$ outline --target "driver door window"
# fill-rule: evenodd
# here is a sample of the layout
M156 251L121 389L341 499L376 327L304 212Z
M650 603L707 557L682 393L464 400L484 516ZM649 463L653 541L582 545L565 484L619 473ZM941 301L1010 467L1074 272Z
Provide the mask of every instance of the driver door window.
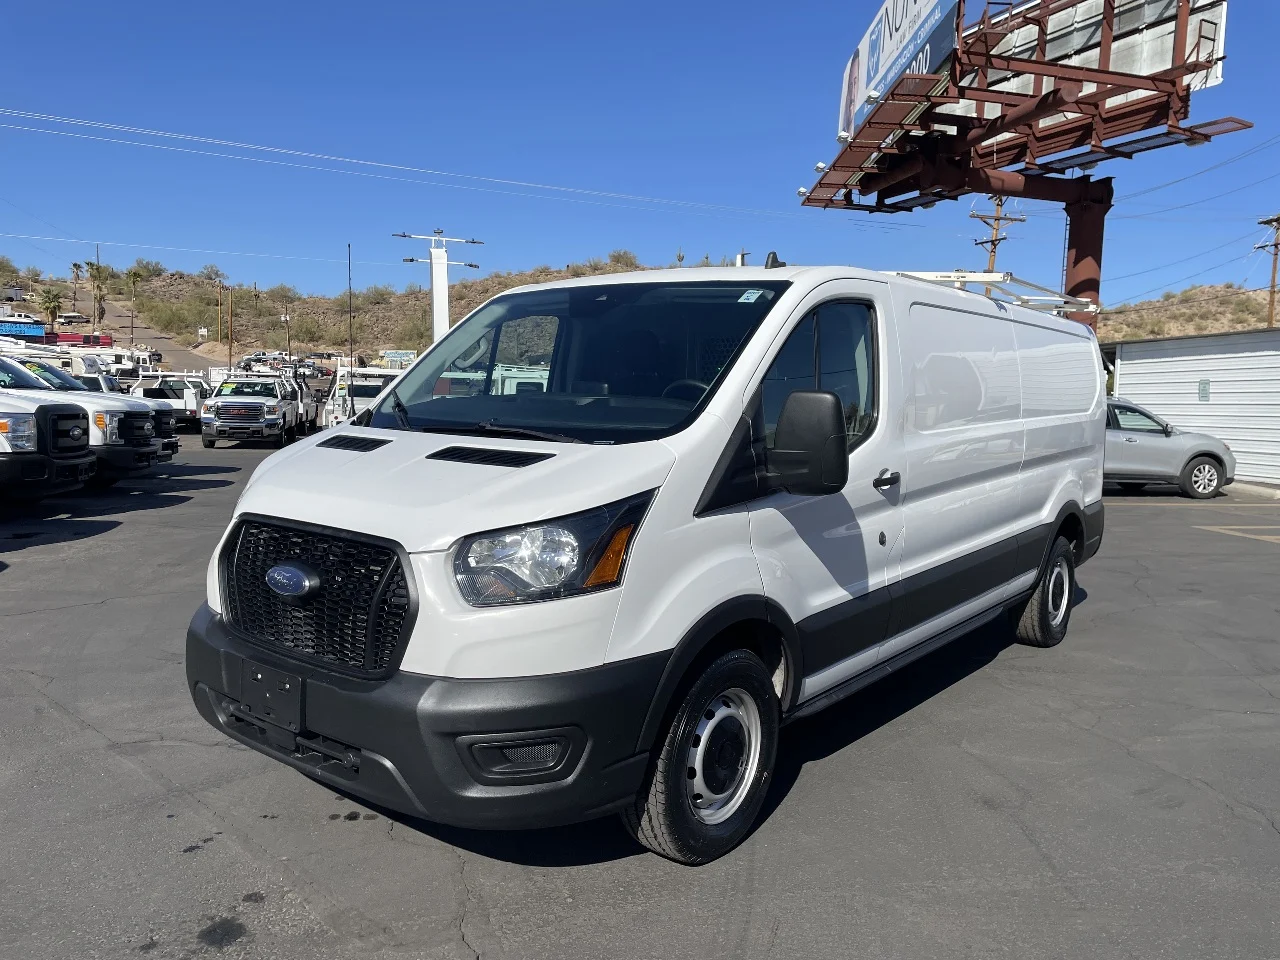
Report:
M872 315L867 305L853 302L833 302L821 306L798 325L779 352L761 385L761 433L767 447L772 447L777 422L788 395L797 390L821 390L837 393L844 409L850 451L868 435L874 423L875 389Z
M1164 434L1164 427L1150 416L1135 409L1117 406L1112 408L1119 430L1157 434Z

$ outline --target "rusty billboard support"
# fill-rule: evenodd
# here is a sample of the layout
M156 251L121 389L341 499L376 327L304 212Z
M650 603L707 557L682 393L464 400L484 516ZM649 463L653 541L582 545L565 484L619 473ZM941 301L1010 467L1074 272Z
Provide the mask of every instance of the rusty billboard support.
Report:
M1105 221L1115 197L1111 178L1064 177L1070 169L1091 170L1097 163L1175 144L1198 144L1222 134L1250 128L1252 124L1234 117L1188 126L1194 79L1210 77L1223 59L1218 21L1210 22L1203 3L1193 12L1193 0L1177 0L1173 15L1158 22L1173 50L1168 60L1146 73L1117 70L1112 56L1117 43L1135 43L1132 25L1118 31L1116 0L1104 0L1097 14L1087 0L1029 0L1021 4L988 0L978 21L965 26L965 0L958 0L954 52L939 73L902 73L886 91L867 91L871 110L857 129L841 133L842 150L811 190L802 191L804 205L882 213L907 212L975 192L1062 203L1068 217L1067 294L1099 302ZM1051 57L1052 24L1088 22L1091 65L1067 64L1061 48ZM1094 324L1094 314L1080 314L1080 321ZM1220 4L1220 22L1225 25L1225 2Z

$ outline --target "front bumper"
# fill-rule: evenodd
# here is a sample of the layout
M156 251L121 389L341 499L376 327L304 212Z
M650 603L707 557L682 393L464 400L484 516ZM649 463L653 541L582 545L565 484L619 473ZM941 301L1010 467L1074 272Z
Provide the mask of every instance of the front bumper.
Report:
M206 720L232 738L281 761L326 784L388 808L441 823L470 828L534 828L586 820L622 809L641 788L649 754L636 751L642 727L667 660L664 653L572 673L518 679L454 680L400 672L383 682L348 679L281 656L234 637L217 614L203 604L189 625L186 647L187 680L198 710ZM246 662L301 678L298 730L287 729L248 713L243 706ZM534 741L557 736L566 744L556 769L512 776L484 768L484 746Z
M284 429L283 420L271 420L251 422L222 422L211 420L201 420L202 436L223 439L270 439L278 436Z
M180 442L178 438L174 437L162 438L161 443L161 454L170 458L180 451Z
M79 488L95 473L96 458L91 452L72 459L54 459L39 453L0 453L0 488L8 495L18 499L36 498L54 495Z
M137 446L126 444L94 447L93 451L97 458L97 470L99 474L112 477L128 477L143 474L158 462L166 462L172 458L172 453L167 453L162 450L160 442L154 441L144 446Z

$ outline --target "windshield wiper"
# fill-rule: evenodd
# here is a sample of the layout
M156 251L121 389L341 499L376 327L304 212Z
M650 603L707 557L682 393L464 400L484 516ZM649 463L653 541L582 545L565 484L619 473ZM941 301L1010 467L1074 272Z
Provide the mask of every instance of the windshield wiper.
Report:
M389 394L394 412L401 429L408 431L413 429L411 421L406 407L400 398L395 387L391 387Z
M424 432L452 433L457 434L504 435L515 437L570 443L585 443L581 439L567 435L521 427L498 424L492 421L484 421L470 425L460 424L455 425L443 424L433 424L415 428Z

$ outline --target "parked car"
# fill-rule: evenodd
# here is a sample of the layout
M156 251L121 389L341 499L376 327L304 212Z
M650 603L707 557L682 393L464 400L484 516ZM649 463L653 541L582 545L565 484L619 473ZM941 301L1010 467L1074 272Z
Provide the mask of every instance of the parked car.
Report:
M147 406L135 400L86 391L58 390L31 370L27 364L10 357L0 357L0 369L6 376L7 390L30 391L33 397L46 402L66 402L84 410L89 420L90 448L96 458L95 470L88 482L93 486L107 487L124 478L146 474L156 463L170 460L173 455L164 452L157 438L153 414Z
M281 447L298 437L300 407L297 386L278 375L239 375L223 380L213 392L213 396L201 406L202 445L206 448L214 448L218 439L252 440L262 439Z
M471 827L534 827L616 813L647 848L687 865L720 857L748 834L766 799L783 722L812 714L1008 611L1024 643L1051 647L1067 636L1078 569L1101 545L1105 378L1097 343L1088 327L950 287L849 268L683 270L580 279L505 292L464 319L349 425L265 460L243 492L208 572L208 596L187 631L188 686L203 717L231 737L343 792L420 817ZM550 355L549 376L499 395L486 388L498 363L533 367L530 354Z
M90 449L89 416L79 406L46 401L44 397L10 390L13 380L10 372L0 366L0 501L33 501L80 488L93 476L97 459Z
M1225 486L1234 482L1236 460L1229 446L1221 440L1206 434L1181 431L1149 410L1117 397L1109 402L1106 439L1105 480L1131 492L1139 491L1151 483L1176 483L1185 496L1198 499L1213 498Z

